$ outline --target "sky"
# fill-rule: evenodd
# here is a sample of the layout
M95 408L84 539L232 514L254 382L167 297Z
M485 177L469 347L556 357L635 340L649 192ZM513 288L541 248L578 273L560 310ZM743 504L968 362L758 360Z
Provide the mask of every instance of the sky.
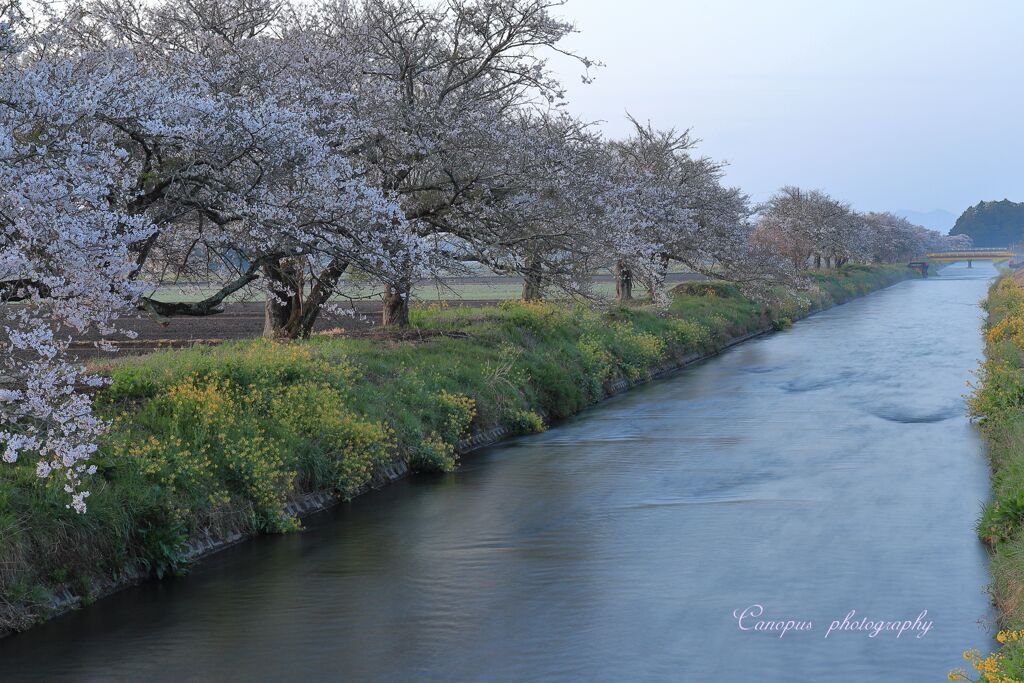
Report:
M569 0L559 13L575 22L580 32L565 41L564 46L605 63L589 86L580 81L581 67L561 58L551 62L568 86L571 110L583 118L601 121L606 134L617 136L627 133L626 111L659 127L689 128L701 141L700 152L730 162L726 180L761 201L783 184L820 188L862 210L941 209L957 214L981 200L1024 199L1024 32L1024 3L1019 0L706 0Z

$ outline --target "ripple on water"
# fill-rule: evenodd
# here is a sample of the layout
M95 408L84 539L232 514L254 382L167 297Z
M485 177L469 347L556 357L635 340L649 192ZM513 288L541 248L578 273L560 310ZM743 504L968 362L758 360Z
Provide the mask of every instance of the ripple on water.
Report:
M756 374L764 374L780 370L786 367L783 365L752 365L739 368L741 372Z
M838 385L849 383L857 378L859 374L852 370L848 370L829 375L825 377L811 378L797 378L784 383L782 385L783 390L790 393L801 393L819 390Z
M867 412L887 421L904 424L936 423L955 418L962 417L964 413L962 405L954 404L935 410L923 410L919 407L897 406L889 406L868 408Z

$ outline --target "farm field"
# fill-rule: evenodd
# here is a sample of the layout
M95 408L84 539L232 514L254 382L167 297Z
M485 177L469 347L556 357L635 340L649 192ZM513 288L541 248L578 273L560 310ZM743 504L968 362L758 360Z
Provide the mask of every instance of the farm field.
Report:
M146 314L120 318L120 326L135 333L135 339L114 341L120 353L143 353L163 348L187 347L196 344L213 344L225 341L257 337L262 334L264 322L264 307L261 293L253 289L247 294L236 297L227 304L223 313L205 317L177 317L168 319L165 325ZM414 300L421 304L443 303L447 305L477 307L503 300L518 299L521 293L522 279L514 277L480 275L446 278L438 283L424 284L413 289ZM346 333L359 335L376 334L382 307L378 293L370 288L362 289L348 288L342 293L354 299L338 297L337 302L344 312L324 310L316 326L317 331L342 330ZM166 287L157 296L165 300L199 300L208 290L201 288L174 288ZM594 293L602 300L614 298L614 285L611 275L595 275ZM75 343L75 352L81 358L109 355L93 346L94 338L86 337ZM689 280L704 279L699 273L675 272L667 275L667 285L672 285Z

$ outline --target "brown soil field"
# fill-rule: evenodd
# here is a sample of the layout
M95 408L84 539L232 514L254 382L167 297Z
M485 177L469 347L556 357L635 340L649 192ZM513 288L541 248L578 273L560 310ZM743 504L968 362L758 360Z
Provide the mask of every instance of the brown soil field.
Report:
M110 341L120 350L113 353L96 348L95 342L98 337L88 336L74 342L73 348L78 358L86 358L134 353L144 353L159 349L188 347L199 344L217 344L225 341L258 337L262 335L264 323L264 306L260 303L235 303L226 305L224 313L201 317L180 316L160 321L144 313L120 318L117 325L122 329L134 331L136 335L135 339L115 338ZM360 335L371 333L378 326L382 305L378 302L360 302L345 307L354 311L354 315L341 315L328 311L322 312L315 331L337 330ZM483 305L490 302L458 301L452 305Z
M75 342L73 348L77 356L82 359L151 352L158 349L187 347L195 345L221 343L225 341L262 336L264 321L264 305L257 302L228 303L223 313L202 317L179 316L160 321L144 313L119 318L119 328L136 332L135 339L116 339L109 340L118 348L117 352L104 351L95 346L96 336L86 336ZM379 327L382 306L380 301L370 299L343 304L344 314L325 310L321 315L315 328L317 332L334 331L355 336L370 336L375 338L400 339L425 336L423 332L385 331ZM446 279L446 284L521 284L518 278L492 276ZM479 307L498 303L492 299L447 299L440 303L451 306ZM669 285L687 280L704 278L694 273L670 273L667 279ZM610 276L599 275L594 279L598 282L611 281Z

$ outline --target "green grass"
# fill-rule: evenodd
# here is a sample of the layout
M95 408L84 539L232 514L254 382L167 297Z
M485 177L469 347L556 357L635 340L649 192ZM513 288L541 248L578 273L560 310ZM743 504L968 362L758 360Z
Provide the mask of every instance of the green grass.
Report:
M989 443L989 453L992 469L992 499L986 506L978 525L979 533L992 552L993 597L1000 610L1002 625L1012 629L1024 629L1024 289L1012 277L1002 276L991 288L985 303L988 314L986 329L986 358L979 373L979 381L970 405Z
M969 405L989 445L989 456L992 469L992 497L985 507L978 523L978 534L991 551L992 597L999 611L1001 648L986 658L994 674L1004 676L998 680L1024 680L1024 290L1016 278L1005 274L994 283L984 304L989 314L985 329L986 352Z
M563 304L508 302L484 309L433 304L413 307L411 324L425 331L425 341L386 341L323 336L291 344L252 340L124 358L97 368L112 380L97 398L98 409L114 426L94 461L100 470L90 482L89 513L79 516L66 509L60 482L37 480L31 461L0 468L0 630L24 628L47 615L49 596L63 586L87 597L94 586L131 568L159 577L185 571L185 542L203 532L253 534L294 531L300 523L284 510L289 501L305 493L329 491L347 498L382 480L384 470L399 460L420 472L445 472L457 466L457 442L474 432L502 425L517 433L534 432L603 398L617 381L642 382L656 369L695 353L711 353L745 332L785 326L803 314L908 277L905 267L878 265L810 275L818 287L797 295L780 292L771 306L749 300L732 284L690 281L675 288L668 312L642 305L595 308Z

